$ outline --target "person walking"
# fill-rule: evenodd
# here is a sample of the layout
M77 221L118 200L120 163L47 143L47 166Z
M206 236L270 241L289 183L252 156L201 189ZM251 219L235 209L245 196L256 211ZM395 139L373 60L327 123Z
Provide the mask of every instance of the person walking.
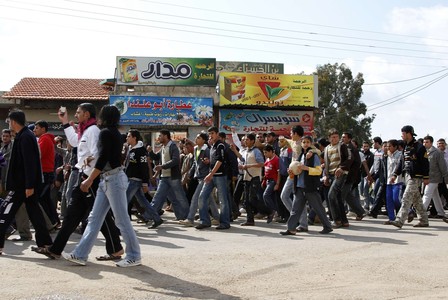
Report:
M129 267L141 265L141 256L139 243L137 237L127 213L127 208L128 204L126 194L126 190L128 186L128 179L121 164L121 154L123 143L118 127L120 119L120 113L116 106L110 105L104 105L99 113L98 122L101 129L98 141L98 158L92 171L88 177L81 183L80 188L83 192L88 192L93 183L97 177L101 177L93 207L88 219L88 224L79 243L71 253L67 253L63 252L62 255L65 259L80 265L85 265L89 254L92 248L108 212L111 208L114 215L116 224L119 229L127 247L125 248L126 257L115 264L119 267Z
M404 173L406 187L403 195L401 207L396 217L396 220L391 222L391 224L401 229L408 216L410 207L413 204L419 217L419 222L413 226L416 227L428 227L429 225L427 213L424 207L419 188L423 183L428 186L429 180L429 164L427 152L425 148L422 144L415 140L416 135L412 126L406 125L401 129L402 133L402 138L406 143L405 148L403 151L403 167L395 173L391 180L393 184L394 179L402 172Z
M11 130L16 133L15 139L12 147L8 171L6 177L6 183L5 188L9 191L8 195L0 207L0 256L3 252L6 231L20 206L24 203L31 222L35 230L36 243L38 247L47 247L52 244L52 240L47 229L43 213L38 203L38 197L37 192L42 184L42 172L39 155L39 148L34 134L25 126L26 120L25 113L20 110L13 110L9 112L7 121Z

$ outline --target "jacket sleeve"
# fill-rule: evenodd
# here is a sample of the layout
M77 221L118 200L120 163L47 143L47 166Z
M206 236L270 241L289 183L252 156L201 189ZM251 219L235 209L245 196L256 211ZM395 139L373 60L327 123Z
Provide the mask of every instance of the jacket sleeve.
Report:
M341 151L340 155L341 159L340 168L345 171L349 171L350 169L350 167L353 162L353 156L350 151L345 144L341 144L340 149Z

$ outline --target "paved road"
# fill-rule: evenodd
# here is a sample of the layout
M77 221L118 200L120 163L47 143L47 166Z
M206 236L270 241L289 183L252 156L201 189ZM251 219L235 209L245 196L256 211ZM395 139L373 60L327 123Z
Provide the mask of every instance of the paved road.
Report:
M310 226L310 232L294 236L282 237L278 232L285 229L283 224L268 224L259 220L256 227L241 227L242 218L232 225L231 230L219 231L212 228L201 231L179 226L173 219L173 214L163 215L167 222L155 231L139 225L135 225L142 248L143 266L125 269L118 268L111 262L89 261L88 266L76 266L64 260L50 260L30 251L31 242L7 242L5 246L6 255L0 258L1 283L2 299L425 299L446 299L448 295L448 261L447 257L448 241L448 225L440 220L430 220L430 227L417 229L407 224L401 229L384 225L385 218L368 219L358 222L353 220L349 229L338 229L328 235L319 235L320 226ZM104 241L100 236L93 250L91 257L104 254ZM74 234L66 250L72 250L81 236Z

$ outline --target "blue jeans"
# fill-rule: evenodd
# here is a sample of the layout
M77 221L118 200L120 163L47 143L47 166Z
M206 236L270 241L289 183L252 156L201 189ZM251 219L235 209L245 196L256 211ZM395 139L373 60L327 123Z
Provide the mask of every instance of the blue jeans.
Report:
M157 213L160 210L167 199L168 198L172 203L175 215L178 220L186 220L189 210L188 200L182 187L180 179L172 179L169 177L161 177L155 194L151 203L151 204Z
M194 222L194 218L197 210L198 210L199 200L199 196L202 189L204 185L204 180L199 178L198 183L198 184L194 193L191 201L189 213L187 219L191 221L192 222ZM214 219L219 220L219 212L216 204L213 198L210 193L209 200L209 202L211 213Z
M347 195L347 189L349 186L345 184L347 176L348 175L344 174L336 178L334 175L330 175L330 181L332 182L330 186L329 194L328 194L330 209L332 215L333 221L337 222L348 223L347 217L346 216L343 195Z
M115 222L121 233L123 239L126 244L125 250L127 259L133 260L137 260L141 259L140 247L137 237L133 228L127 212L127 207L126 190L128 186L128 179L125 172L121 171L112 175L102 177L99 185L93 207L88 218L88 224L80 241L72 253L81 260L87 260L107 213L111 208L115 218Z
M277 196L277 191L274 190L276 184L276 180L272 180L268 179L266 183L266 189L264 190L263 197L264 202L267 208L268 208L272 211L278 211L276 198Z
M143 214L143 219L148 220L160 221L160 217L158 213L146 198L143 192L142 187L142 181L135 180L131 179L129 179L129 185L126 192L127 200L129 204L134 196L135 196L140 206L144 208L145 210Z
M218 192L218 198L220 202L220 225L226 227L230 227L230 205L228 197L227 182L227 176L213 176L213 179L209 183L205 183L199 195L199 208L200 222L201 224L210 226L211 222L209 214L209 198L212 192L214 187L216 187Z
M311 192L307 192L302 188L297 188L294 195L294 199L292 203L292 207L289 218L287 222L287 226L288 230L295 231L297 226L299 222L299 219L303 212L306 208L306 203L307 201L314 210L318 216L324 229L331 229L331 224L326 214L325 209L322 203L322 200L318 192L319 191Z
M396 217L395 212L399 211L401 206L400 197L399 198L402 188L403 184L401 183L391 185L389 184L386 185L386 207L389 220L394 221Z
M294 192L294 179L288 178L285 183L281 192L281 199L287 210L291 213L292 209L293 201L292 197ZM299 226L306 229L308 228L307 211L308 210L304 209L301 214L299 220Z

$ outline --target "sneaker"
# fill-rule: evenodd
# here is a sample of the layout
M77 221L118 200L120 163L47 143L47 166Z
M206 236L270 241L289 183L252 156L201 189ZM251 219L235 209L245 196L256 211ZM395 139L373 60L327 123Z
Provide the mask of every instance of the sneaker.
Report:
M136 260L127 259L123 259L116 263L116 266L119 267L132 267L141 265L141 261L140 259Z
M5 236L5 240L6 240L12 235L16 232L16 229L12 226L10 224L6 231Z
M391 221L390 224L396 227L401 228L402 228L403 224L401 222L397 221Z
M428 223L419 222L416 224L412 226L414 227L429 227L429 224Z
M213 219L211 221L211 225L214 225L215 226L220 224L219 220Z
M68 253L62 252L61 256L65 259L76 264L78 264L84 266L86 265L86 261L81 259L70 253Z
M180 220L179 223L180 224L187 227L193 227L194 225L194 223L192 221L188 220Z

